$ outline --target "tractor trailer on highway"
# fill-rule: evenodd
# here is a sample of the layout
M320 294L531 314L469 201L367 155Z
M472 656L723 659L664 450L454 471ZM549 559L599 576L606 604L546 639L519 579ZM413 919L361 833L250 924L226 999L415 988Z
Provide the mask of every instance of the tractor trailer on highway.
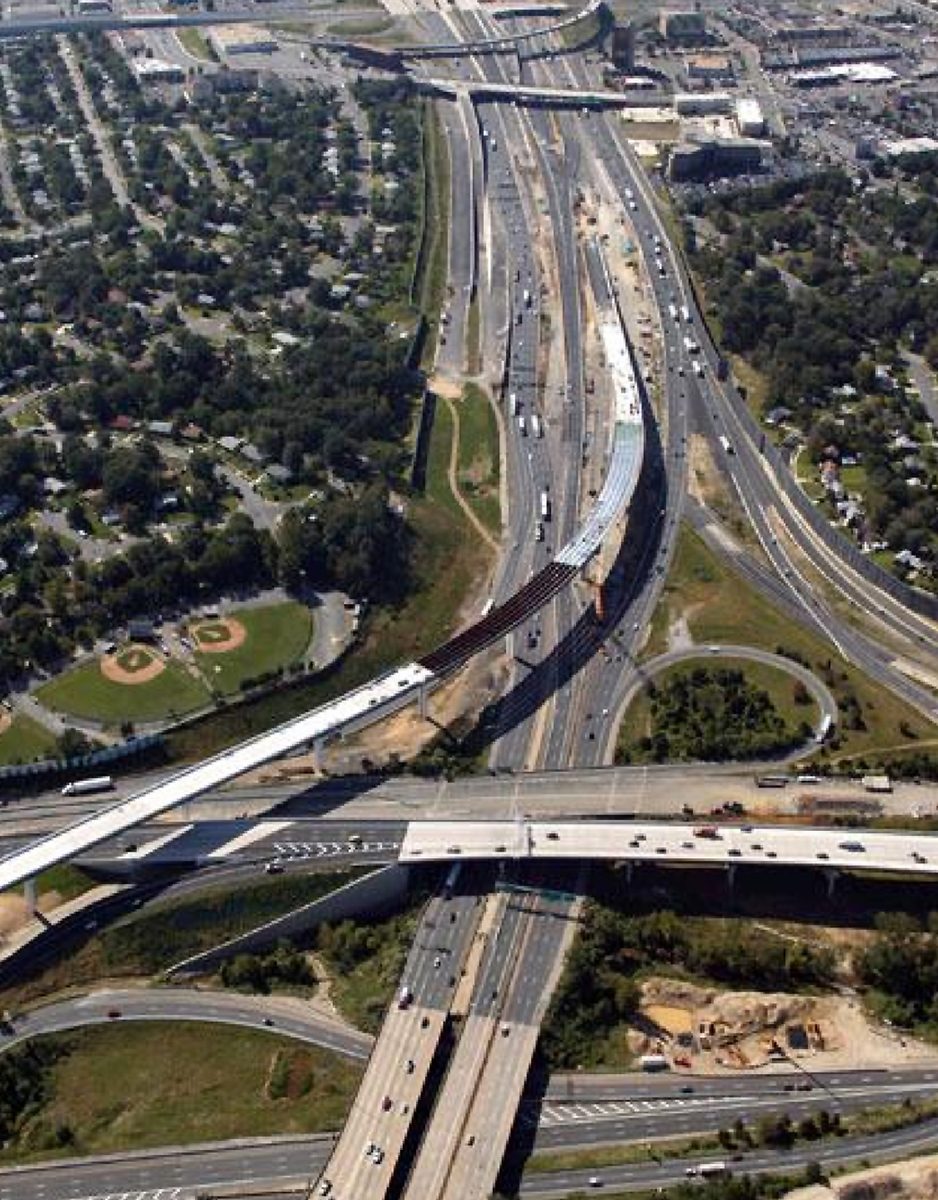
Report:
M61 794L67 796L90 794L100 792L112 790L114 786L112 776L101 776L70 782L61 789Z
M540 509L541 519L545 521L549 520L551 511L550 504L550 499L546 490L541 492L540 499Z

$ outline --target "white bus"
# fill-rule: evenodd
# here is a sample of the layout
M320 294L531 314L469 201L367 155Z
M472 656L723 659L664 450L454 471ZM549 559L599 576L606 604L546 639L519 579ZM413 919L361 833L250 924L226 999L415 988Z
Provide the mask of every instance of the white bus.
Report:
M536 413L532 413L531 418L531 428L533 436L537 438L543 438L543 425L540 416Z

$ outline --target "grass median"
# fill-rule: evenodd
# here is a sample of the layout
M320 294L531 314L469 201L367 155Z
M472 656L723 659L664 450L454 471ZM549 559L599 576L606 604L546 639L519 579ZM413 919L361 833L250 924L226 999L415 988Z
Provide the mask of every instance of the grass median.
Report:
M673 629L684 626L705 657L706 644L739 644L767 650L795 659L816 673L834 694L841 714L835 736L817 756L822 761L835 753L861 753L913 743L936 736L936 726L904 702L841 658L833 646L791 619L722 562L693 530L685 526L679 534L677 551L641 657L645 660L667 650Z

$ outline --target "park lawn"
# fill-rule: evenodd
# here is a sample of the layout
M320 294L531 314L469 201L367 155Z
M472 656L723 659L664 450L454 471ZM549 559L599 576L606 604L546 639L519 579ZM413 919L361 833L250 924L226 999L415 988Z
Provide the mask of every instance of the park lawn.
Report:
M476 385L468 384L458 405L460 432L458 452L458 483L464 498L485 527L497 537L501 531L501 512L499 494L500 439L497 419L493 408L484 392Z
M306 606L292 601L260 607L240 609L227 614L242 623L248 635L241 647L221 653L195 651L196 662L212 688L226 694L236 693L244 682L261 674L290 666L302 658L310 642L313 626L313 615Z
M0 735L0 765L30 762L38 758L52 757L56 747L56 740L53 734L31 718L23 715L15 715L9 728Z
M328 1051L263 1032L192 1022L124 1022L51 1037L67 1050L52 1068L49 1094L38 1110L27 1117L0 1156L3 1163L78 1154L86 1155L245 1137L311 1133L341 1128L363 1073L361 1065ZM54 1132L69 1129L72 1140L62 1148L54 1148Z
M747 685L767 692L774 707L789 729L796 730L803 721L816 728L818 717L818 707L812 696L809 704L797 705L794 699L795 678L780 669L742 659L718 658L708 659L705 648L701 647L700 662L678 663L654 677L653 682L659 687L678 676L690 674L698 665L716 670L741 670ZM633 757L639 753L637 743L640 738L653 734L650 699L647 689L643 688L625 713L617 740L617 756L626 749L633 755L632 761L642 761Z
M723 563L691 529L684 525L679 536L677 550L662 598L651 624L650 636L641 656L644 660L667 649L667 628L683 613L695 644L732 643L761 648L798 658L830 686L840 706L851 694L859 702L865 729L838 727L835 744L818 752L820 761L837 757L836 752L856 753L903 745L935 737L937 727L914 709L843 660L830 644L790 619Z
M414 582L407 600L397 609L374 610L366 615L360 641L336 666L316 679L291 688L283 688L251 704L216 713L190 727L171 732L167 740L172 759L198 759L331 700L368 681L390 667L419 658L443 642L452 633L467 600L490 569L491 554L458 505L448 484L447 474L452 436L452 420L445 402L439 402L436 411L428 455L426 496L408 501L407 519L414 536L415 549L411 561Z
M206 688L177 663L169 662L162 673L150 681L137 684L119 684L102 676L98 662L92 662L68 672L45 685L36 692L37 699L49 708L72 715L113 725L125 722L146 722L181 716L209 703L210 696Z

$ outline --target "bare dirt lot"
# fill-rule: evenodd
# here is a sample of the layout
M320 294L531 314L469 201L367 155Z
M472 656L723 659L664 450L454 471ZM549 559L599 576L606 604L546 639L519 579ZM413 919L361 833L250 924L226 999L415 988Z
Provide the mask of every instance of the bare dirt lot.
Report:
M26 902L22 895L7 893L0 896L0 941L22 928L33 919ZM38 906L41 911L47 911L57 906L61 901L58 892L50 891L39 896Z
M653 976L642 985L641 1017L629 1035L630 1049L637 1054L662 1052L675 1067L706 1073L770 1068L774 1063L785 1067L792 1059L813 1071L894 1066L903 1063L938 1062L938 1049L873 1023L857 998L850 996L816 996L753 992L725 992L679 980Z
M938 1195L938 1155L928 1155L899 1163L848 1174L834 1180L828 1185L816 1185L795 1190L787 1194L786 1200L888 1200L931 1200Z

